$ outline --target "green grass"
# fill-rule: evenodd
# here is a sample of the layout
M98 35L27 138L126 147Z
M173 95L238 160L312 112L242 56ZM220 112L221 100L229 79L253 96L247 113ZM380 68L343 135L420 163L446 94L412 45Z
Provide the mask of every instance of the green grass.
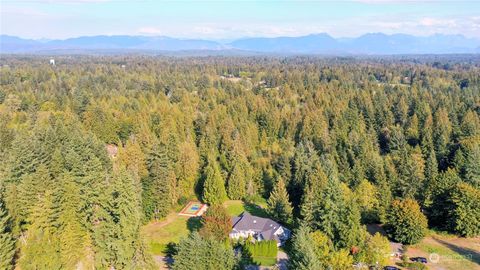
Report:
M449 235L444 233L431 232L423 241L411 247L421 250L427 258L433 253L439 254L439 262L435 264L437 266L447 270L462 269L480 269L478 262L480 262L480 256L476 255L475 246L476 238L459 238L453 235Z
M167 246L166 245L154 242L150 242L150 250L152 254L157 255L163 255Z
M241 214L242 212L247 211L251 214L256 216L263 217L269 217L269 216L265 209L266 205L266 202L261 202L257 204L249 204L239 200L232 200L224 202L224 205L228 214L232 216L237 216Z
M177 212L172 212L163 220L159 222L151 222L143 227L142 232L150 248L150 251L155 255L165 255L168 249L168 245L172 243L178 243L181 238L188 236L191 231L197 231L200 227L200 218L181 216L177 215ZM246 211L250 212L253 215L264 217L268 217L268 216L265 210L254 205L248 204L238 200L239 201L226 201L224 205L226 208L228 214L232 216L237 216ZM258 203L262 207L267 204L264 200ZM164 222L169 222L165 226ZM181 208L177 210L180 211Z
M178 243L182 237L187 237L190 232L198 229L200 222L199 218L191 218L177 215L176 213L172 213L167 219L172 219L171 222L163 226L161 222L157 223L153 222L146 225L143 229L143 233L149 244L151 252L156 255L165 255L169 243Z
M266 257L252 257L253 262L258 265L265 266L271 266L275 265L277 261L276 258Z
M231 200L233 201L226 201L224 205L228 214L232 216L237 216L241 214L241 213L245 211L245 208L243 202L239 200L234 200L236 201Z

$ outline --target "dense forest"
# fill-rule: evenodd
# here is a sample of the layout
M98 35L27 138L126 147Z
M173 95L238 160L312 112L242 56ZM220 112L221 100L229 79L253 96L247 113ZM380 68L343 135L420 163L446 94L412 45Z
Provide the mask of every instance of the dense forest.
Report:
M293 229L290 244L290 269L350 269L355 262L374 263L379 260L375 250L388 244L382 236L369 237L365 224L384 224L390 239L406 244L419 242L429 228L467 237L480 236L480 59L476 56L353 58L285 57L170 57L132 56L56 56L56 66L49 65L49 58L38 56L3 56L0 60L0 269L150 269L155 267L147 245L140 232L142 225L154 220L160 220L176 207L196 198L212 206L220 205L226 200L268 200L271 217ZM201 232L180 241L173 269L235 269L239 267L231 247L221 238L207 237ZM210 262L187 259L200 249L209 250Z

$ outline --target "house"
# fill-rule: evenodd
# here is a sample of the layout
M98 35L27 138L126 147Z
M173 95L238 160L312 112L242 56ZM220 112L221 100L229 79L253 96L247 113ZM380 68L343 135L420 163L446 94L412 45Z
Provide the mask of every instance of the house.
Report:
M267 240L274 240L277 242L277 246L280 246L290 237L291 231L278 223L270 219L254 216L247 212L243 212L240 216L232 218L232 230L228 236L233 239L246 238L250 236L258 241Z

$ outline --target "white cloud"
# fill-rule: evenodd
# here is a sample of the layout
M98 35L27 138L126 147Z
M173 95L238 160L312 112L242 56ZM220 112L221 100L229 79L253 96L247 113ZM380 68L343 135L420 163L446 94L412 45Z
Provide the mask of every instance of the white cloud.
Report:
M452 19L439 19L435 18L425 17L426 18L422 18L419 22L419 25L429 27L454 27L457 25L456 20Z
M152 35L158 35L163 33L164 32L160 29L155 27L142 27L138 29L137 32L141 34Z

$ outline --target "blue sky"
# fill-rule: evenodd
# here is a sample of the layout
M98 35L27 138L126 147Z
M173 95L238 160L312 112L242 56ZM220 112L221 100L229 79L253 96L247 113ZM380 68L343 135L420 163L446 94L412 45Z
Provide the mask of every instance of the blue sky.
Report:
M185 38L229 39L244 37L261 36L298 36L313 33L325 32L335 37L352 37L371 32L404 33L424 36L436 33L451 34L462 34L468 37L480 38L480 1L427 1L361 0L344 1L296 0L263 0L259 1L247 0L240 1L226 0L203 1L197 0L180 0L174 1L156 0L135 1L119 0L0 0L0 33L29 38L64 38L88 35L162 35Z

